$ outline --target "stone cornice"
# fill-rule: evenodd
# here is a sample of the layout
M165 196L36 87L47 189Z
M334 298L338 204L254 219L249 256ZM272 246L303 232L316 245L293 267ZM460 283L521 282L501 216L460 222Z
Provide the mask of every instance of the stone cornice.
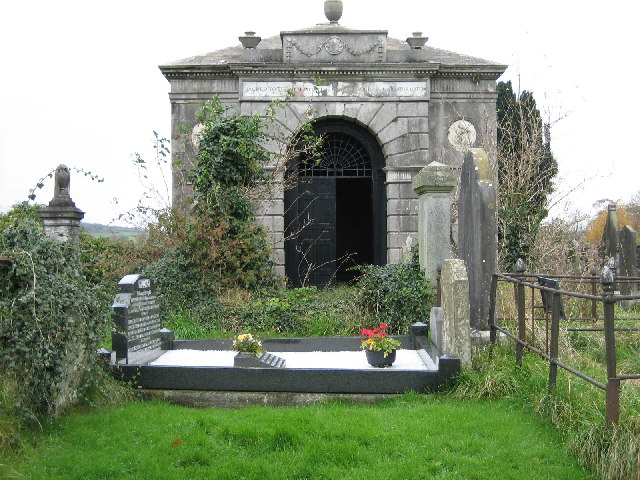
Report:
M438 77L468 77L487 80L485 79L495 80L506 70L507 66L505 65L459 65L453 66L441 64L437 74Z
M159 66L160 70L168 80L177 79L234 77L267 77L271 78L310 77L319 76L324 78L350 76L403 77L408 75L422 77L468 77L480 79L497 79L505 70L507 66L499 65L480 65L450 66L437 63L415 63L355 64L289 64L281 63L267 64L245 63L228 63L230 64L186 66Z

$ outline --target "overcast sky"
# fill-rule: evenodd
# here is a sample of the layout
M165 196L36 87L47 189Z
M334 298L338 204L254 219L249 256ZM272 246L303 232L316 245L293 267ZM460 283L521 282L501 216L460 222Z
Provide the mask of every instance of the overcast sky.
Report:
M103 184L72 174L71 194L78 207L86 212L85 221L106 223L135 205L143 190L130 160L134 151L151 161L153 132L170 137L169 85L157 65L238 44L238 36L251 29L264 38L325 21L322 0L166 1L113 0L102 3L72 0L4 1L0 10L0 207L24 200L38 179L62 163L101 175ZM536 2L458 0L450 2L419 0L376 2L369 0L345 0L341 25L353 28L389 30L389 36L403 40L417 30L429 37L429 45L510 65L502 80L512 80L516 89L531 89L546 119L559 120L552 128L552 148L560 166L561 191L568 191L588 178L586 185L569 195L573 206L554 209L556 216L574 208L586 211L599 199L627 200L640 189L637 149L629 147L636 133L627 131L637 122L632 116L640 110L640 96L635 93L636 24L632 1L589 2L540 0ZM36 200L44 204L52 198L53 186L50 180Z

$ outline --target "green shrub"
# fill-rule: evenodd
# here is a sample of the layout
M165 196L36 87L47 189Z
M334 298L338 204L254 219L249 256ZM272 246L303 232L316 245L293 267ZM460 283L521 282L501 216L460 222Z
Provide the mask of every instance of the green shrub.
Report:
M412 251L412 258L411 263L379 266L371 265L361 267L362 274L357 283L356 305L370 319L370 324L388 323L390 333L404 333L411 324L420 321L428 324L430 311L435 301L435 293L429 282L420 268L418 258L418 250L415 246Z
M163 318L188 311L193 316L204 319L217 316L221 309L220 304L216 297L218 292L213 290L213 286L202 280L202 275L194 263L192 257L180 250L175 250L167 253L160 259L141 269L141 273L154 279L156 292L161 302Z
M73 244L55 242L45 235L41 223L28 216L16 216L0 231L0 256L10 257L14 263L0 265L0 373L3 377L20 379L19 389L16 393L15 413L22 419L36 420L41 417L56 413L79 397L92 378L91 372L95 362L94 353L100 344L109 325L109 298L102 289L88 282L84 275L79 249Z

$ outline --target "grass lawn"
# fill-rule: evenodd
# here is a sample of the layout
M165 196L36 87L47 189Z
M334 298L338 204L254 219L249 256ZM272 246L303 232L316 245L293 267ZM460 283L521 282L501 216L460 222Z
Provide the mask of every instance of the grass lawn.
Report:
M158 402L135 403L104 409L94 413L74 413L46 427L36 448L31 449L14 468L27 479L123 480L220 479L496 479L506 480L581 479L591 478L567 452L557 433L538 418L503 401L464 401L438 396L407 395L375 405L332 403L296 408L255 407L229 410L196 410Z

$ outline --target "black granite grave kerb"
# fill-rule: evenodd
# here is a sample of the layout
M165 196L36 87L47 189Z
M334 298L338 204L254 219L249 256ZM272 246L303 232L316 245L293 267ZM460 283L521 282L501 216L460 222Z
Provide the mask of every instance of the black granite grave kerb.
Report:
M123 380L133 382L138 388L156 390L251 392L276 392L362 394L396 394L411 390L418 392L434 392L455 379L461 368L460 359L446 355L440 356L428 338L420 331L415 334L395 337L402 341L402 348L416 350L424 356L429 356L438 366L438 370L402 370L382 369L370 370L262 368L163 366L150 366L148 362L121 364L115 367L116 374ZM312 338L284 338L263 340L263 347L268 350L284 352L321 351L329 352L359 350L360 337L316 337ZM231 340L225 339L210 340L173 340L173 349L219 350L231 348Z
M450 382L459 374L461 367L460 359L439 354L431 341L427 337L428 327L420 322L410 328L410 335L398 336L403 348L416 350L426 365L432 362L438 366L437 370L405 370L383 369L370 370L346 369L289 369L282 365L275 366L227 367L154 366L149 364L167 351L184 349L203 350L231 350L232 339L174 340L172 332L161 328L159 307L151 279L140 275L127 275L119 282L120 290L113 304L115 329L112 335L112 347L116 353L112 365L116 376L143 389L194 391L277 392L356 394L395 394L411 390L419 392L438 391L442 385ZM331 352L360 350L360 337L313 337L309 338L279 338L265 339L262 344L266 351L289 352Z

